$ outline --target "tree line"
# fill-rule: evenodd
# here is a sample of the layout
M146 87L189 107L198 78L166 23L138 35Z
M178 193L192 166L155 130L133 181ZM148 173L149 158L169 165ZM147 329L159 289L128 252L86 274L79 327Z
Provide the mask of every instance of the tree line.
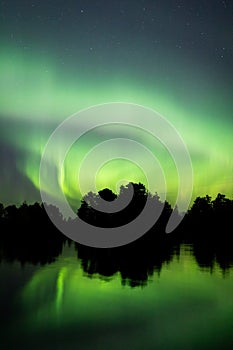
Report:
M162 202L157 193L153 195L147 191L144 185L140 183L131 183L121 187L118 196L109 189L104 189L96 193L89 192L82 200L76 215L83 220L95 226L108 227L121 226L130 222L139 215L148 200L154 206L155 210L161 210L161 214L158 220L148 232L137 240L125 246L105 249L88 247L75 242L78 257L81 261L83 269L88 275L99 274L106 276L111 276L118 271L122 276L122 283L128 283L132 285L145 284L151 274L161 270L163 264L170 261L174 254L179 254L181 242L192 244L194 256L199 265L211 269L216 261L224 272L233 265L233 251L232 247L233 239L231 216L233 212L233 201L220 192L214 200L208 195L196 198L180 225L170 234L165 234L165 227L173 209L167 201ZM42 203L28 204L24 203L18 207L14 205L4 206L0 203L0 260L12 261L17 260L23 264L27 262L35 264L52 263L61 253L65 243L71 244L70 240L55 227L47 215L45 208L48 204ZM120 211L107 213L101 210L103 198L107 203L130 197L129 203ZM68 220L63 218L58 208L50 205L50 210L57 219L65 223ZM180 215L176 207L175 214Z

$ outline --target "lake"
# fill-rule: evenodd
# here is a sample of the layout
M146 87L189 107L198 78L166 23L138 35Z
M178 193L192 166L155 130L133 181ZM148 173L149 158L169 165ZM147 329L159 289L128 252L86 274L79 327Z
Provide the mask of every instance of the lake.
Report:
M233 271L232 266L225 271L216 263L209 267L198 265L192 251L192 246L182 244L178 253L174 253L160 268L149 271L142 284L131 281L118 272L104 276L98 273L89 274L85 271L83 259L78 258L74 244L66 244L60 256L52 264L34 265L26 263L22 266L18 261L10 263L2 261L0 265L1 286L0 291L1 315L1 349L43 350L86 349L130 349L134 350L167 349L232 349L233 343ZM94 258L91 264L95 264Z

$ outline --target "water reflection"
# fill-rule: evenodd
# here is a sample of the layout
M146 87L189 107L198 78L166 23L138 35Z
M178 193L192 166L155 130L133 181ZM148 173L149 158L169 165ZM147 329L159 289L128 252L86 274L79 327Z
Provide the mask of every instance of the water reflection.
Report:
M145 288L131 288L131 284L121 285L124 280L119 269L102 271L99 257L89 253L89 257L82 251L84 258L77 259L77 253L81 254L79 247L66 245L63 250L63 254L53 263L38 267L26 264L20 272L18 267L14 275L9 276L9 271L16 269L15 264L8 265L8 273L4 275L4 280L11 279L18 275L19 285L14 290L15 298L11 298L17 306L17 313L11 314L11 318L2 327L3 334L1 339L5 345L4 349L43 349L47 350L64 349L114 349L125 348L134 349L230 349L233 340L231 328L233 320L232 310L233 306L232 294L233 288L232 269L227 277L222 276L221 270L217 264L213 265L212 274L201 271L196 262L192 253L193 246L180 245L179 253L169 257L165 263L164 259L158 273L151 274L149 282ZM116 261L105 251L106 256L101 261ZM89 266L86 271L83 266L84 262ZM4 303L9 303L6 294ZM106 274L100 276L100 270Z
M118 273L121 279L123 285L127 284L133 287L146 285L148 280L156 273L160 274L163 265L171 261L172 257L179 254L179 245L177 245L172 241L164 239L153 244L149 244L145 239L143 239L127 246L109 249L98 249L76 244L77 253L80 260L83 271L90 277L93 275L99 275L108 278Z
M169 235L157 235L155 239L153 234L148 233L136 241L128 245L122 247L103 249L84 246L80 244L75 243L76 256L85 274L90 277L97 276L107 279L112 279L118 272L120 277L122 285L128 284L132 287L141 286L145 286L154 274L160 274L164 264L169 263L175 255L179 259L182 240L179 234ZM38 236L33 235L26 231L20 235L2 235L0 242L0 260L10 262L18 261L23 265L28 264L41 265L53 263L62 253L64 246L72 244L66 237L54 230L49 230ZM186 242L186 248L191 246L190 251L194 256L199 267L206 269L211 272L217 263L224 275L233 265L233 253L231 241L223 240L217 242L213 239L203 240L203 234L201 240L195 239L188 245Z

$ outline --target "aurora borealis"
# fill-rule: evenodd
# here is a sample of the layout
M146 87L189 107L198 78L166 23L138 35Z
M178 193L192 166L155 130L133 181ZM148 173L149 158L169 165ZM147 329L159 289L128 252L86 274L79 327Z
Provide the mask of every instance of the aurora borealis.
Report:
M232 197L233 190L232 131L232 70L233 55L232 38L232 14L233 6L230 1L154 1L150 0L130 1L79 1L67 0L51 1L9 0L1 2L0 19L1 23L0 88L0 140L1 180L0 202L7 204L39 200L39 166L44 147L50 135L59 124L73 113L97 104L113 102L126 102L138 104L156 110L174 125L187 145L192 160L194 175L194 186L193 197L208 194L214 197L220 192ZM65 168L64 177L59 177L60 185L71 201L80 196L74 173L77 165L93 146L110 135L127 136L127 130L111 130L106 128L101 131L90 132L71 152L76 152ZM114 189L120 179L145 182L142 172L126 160L113 160L100 170L97 179L97 188L109 187ZM148 137L134 130L132 134L157 155L166 174L169 199L173 200L177 185L174 165L164 149ZM58 168L57 158L60 150L54 150L54 167Z

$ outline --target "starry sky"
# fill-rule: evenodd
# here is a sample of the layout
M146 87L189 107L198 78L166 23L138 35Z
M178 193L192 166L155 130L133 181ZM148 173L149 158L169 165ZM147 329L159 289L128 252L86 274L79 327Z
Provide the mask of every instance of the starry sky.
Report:
M194 187L193 196L209 194L214 197L219 191L231 197L233 193L232 128L233 101L232 97L233 45L232 25L233 21L233 3L229 0L201 0L197 1L153 0L98 0L94 1L54 0L39 1L25 0L0 1L0 42L1 46L0 65L0 159L1 163L0 182L0 201L5 204L39 200L39 166L44 147L51 133L66 118L82 109L101 103L116 102L127 102L139 104L156 110L174 125L186 143L192 160L194 175ZM80 191L72 172L85 154L98 141L107 139L108 129L98 133L91 133L75 147L76 151L67 168L69 172L60 184L71 201L80 197ZM132 181L144 181L144 175L133 164L115 160L100 171L97 180L98 189L109 186L114 190L116 182L122 178ZM154 153L161 155L161 162L167 175L168 197L172 203L177 189L173 166L161 149L147 138L134 132ZM54 151L54 164L58 160Z

